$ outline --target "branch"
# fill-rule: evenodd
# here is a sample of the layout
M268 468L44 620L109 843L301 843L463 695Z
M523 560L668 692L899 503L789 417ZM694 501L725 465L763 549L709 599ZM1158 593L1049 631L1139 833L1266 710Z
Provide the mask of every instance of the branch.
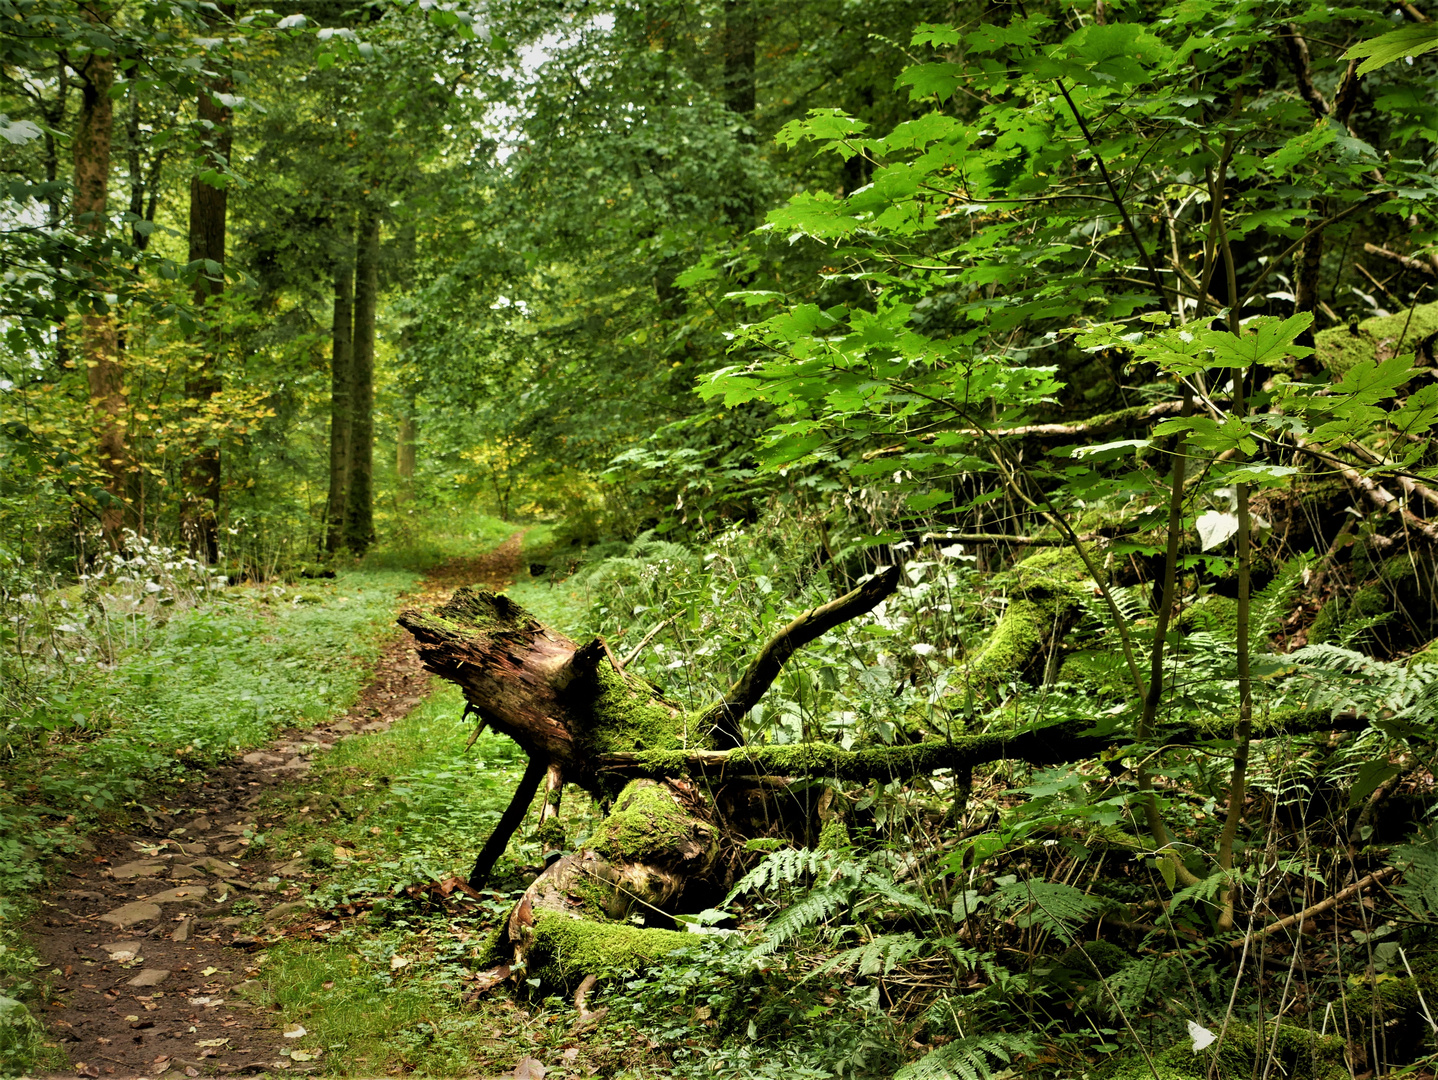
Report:
M975 429L949 429L951 433L977 438L991 437L1010 438L1064 438L1106 433L1141 426L1152 420L1179 414L1184 406L1181 400L1158 402L1154 405L1132 407L1073 423L1041 423L1008 428L998 428L985 432ZM908 449L908 444L896 444L865 452L862 460L869 461L901 453ZM912 438L918 443L932 443L941 432L928 432Z
M608 754L597 759L598 769L631 777L668 778L697 774L717 774L719 779L774 776L829 777L847 781L900 780L948 769L958 772L1001 760L1020 760L1045 766L1092 758L1112 746L1138 746L1131 738L1095 733L1090 720L1070 720L1025 730L959 737L947 742L934 741L907 745L847 751L833 744L819 742L734 748L728 751L682 750ZM1334 717L1327 710L1295 711L1265 725L1255 738L1365 729L1370 719L1349 713ZM1156 733L1166 746L1183 746L1229 737L1217 726L1187 726Z
M1344 900L1356 894L1365 888L1396 873L1396 868L1390 867L1374 873L1323 900L1300 911L1278 920L1255 932L1252 937L1264 937L1294 925L1298 925L1310 918L1336 906Z
M739 721L754 706L777 677L786 661L800 648L837 626L871 610L895 591L900 581L901 569L897 564L876 575L854 590L825 605L804 612L775 635L760 651L743 675L731 688L725 700L706 711L701 718L701 728L712 726L729 739L732 746L740 746Z
M1438 277L1438 269L1428 263L1374 244L1365 242L1363 246L1366 253L1379 256L1390 260L1409 270L1431 277Z

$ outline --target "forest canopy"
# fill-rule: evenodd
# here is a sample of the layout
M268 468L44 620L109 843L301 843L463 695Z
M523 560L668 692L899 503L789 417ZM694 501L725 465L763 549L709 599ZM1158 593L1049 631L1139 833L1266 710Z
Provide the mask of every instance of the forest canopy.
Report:
M398 782L409 834L335 765L333 836L280 825L309 942L352 933L399 956L419 939L456 991L424 1045L374 1034L385 1068L450 1074L514 1067L461 1034L506 1006L573 1013L596 1070L647 1075L1312 1077L1430 1075L1438 1048L1433 762L1438 640L1438 13L1431 4L1289 0L896 0L561 2L434 0L0 0L0 740L13 774L0 791L0 920L23 952L26 900L86 844L292 727L351 709L362 677L269 678L269 665L348 671L398 612L451 715ZM1 969L0 1042L21 1073L46 1057L42 987L19 962ZM627 1058L593 1048L624 1030L648 1048ZM237 682L229 705L205 697L223 669ZM328 1069L372 1068L336 1041ZM273 956L306 947L275 929ZM409 960L376 976L389 994ZM235 862L263 868L263 840Z

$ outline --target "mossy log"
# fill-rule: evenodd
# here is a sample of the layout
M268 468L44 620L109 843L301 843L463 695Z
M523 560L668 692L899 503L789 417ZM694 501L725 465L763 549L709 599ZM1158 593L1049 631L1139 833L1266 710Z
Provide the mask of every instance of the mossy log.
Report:
M791 745L746 747L728 751L699 750L657 751L609 754L597 763L614 777L707 777L713 780L766 776L829 778L853 782L905 780L947 769L960 773L1000 760L1017 760L1041 766L1082 760L1130 742L1120 734L1100 734L1099 719L1057 722L1015 732L996 732L902 745L848 751L829 743L815 742ZM1325 732L1365 730L1372 721L1352 712L1335 716L1325 710L1290 710L1254 723L1254 739ZM1175 727L1157 731L1152 742L1172 746L1195 745L1209 740L1231 738L1232 719L1211 725Z

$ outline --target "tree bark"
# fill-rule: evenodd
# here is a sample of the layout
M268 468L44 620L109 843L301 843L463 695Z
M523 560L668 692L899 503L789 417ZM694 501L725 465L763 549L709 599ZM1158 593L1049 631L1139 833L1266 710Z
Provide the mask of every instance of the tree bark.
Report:
M347 499L350 455L355 283L354 240L352 227L346 225L340 234L340 249L333 266L334 298L333 302L329 458L329 485L325 521L326 526L325 547L331 553L339 551L344 544L343 527Z
M373 386L380 235L380 218L377 210L367 208L361 216L357 241L349 464L343 534L344 546L361 556L374 541L373 509Z
M200 420L200 433L211 432L186 462L182 471L183 491L182 528L194 557L211 564L218 560L218 527L221 493L221 462L218 438L218 417L206 414L222 386L213 331L201 330L206 344L186 382L186 396ZM195 307L203 316L212 299L223 292L226 239L227 189L223 183L209 183L198 173L191 178L189 217L189 261L205 263L197 272L193 293ZM217 97L231 90L231 79L218 76L203 83L198 95L197 113L200 124L208 130L208 172L228 170L232 144L231 110ZM233 16L233 4L219 4L220 16Z
M128 469L126 430L127 402L115 314L96 300L81 315L81 356L85 365L95 429L97 459L108 498L100 510L101 530L108 545L118 549L124 519L126 477ZM113 104L110 95L115 79L114 55L92 53L80 68L81 104L73 142L73 213L76 231L95 242L106 235L110 164L113 135ZM88 268L91 289L98 293L104 286L93 263ZM93 23L102 21L95 5L86 5L83 15Z

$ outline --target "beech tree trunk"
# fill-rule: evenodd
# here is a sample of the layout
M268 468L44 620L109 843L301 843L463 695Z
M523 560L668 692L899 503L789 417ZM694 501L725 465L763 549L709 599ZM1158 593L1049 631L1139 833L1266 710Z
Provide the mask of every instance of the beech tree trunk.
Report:
M353 358L355 275L352 226L346 225L341 232L340 249L333 266L333 289L331 387L329 447L329 485L325 521L326 526L325 547L331 554L343 548L343 528L348 489L351 428L351 393Z
M380 218L377 210L367 208L361 215L357 242L352 370L350 403L351 417L343 536L344 546L361 556L374 541L373 507L373 387L380 237Z
M125 517L125 497L128 462L126 432L127 404L114 311L91 308L81 314L81 358L86 367L99 467L105 478L106 504L99 509L103 538L113 548L118 548ZM107 232L107 211L113 126L113 104L110 95L115 79L114 55L91 53L81 68L81 104L73 142L73 213L76 230L85 237L98 240ZM93 4L83 8L86 19L100 23L101 16ZM100 292L103 282L92 276L91 289Z
M183 466L182 529L196 558L211 564L218 560L218 525L221 494L221 466L217 417L205 415L222 388L213 331L202 330L206 344L186 382L186 397L194 402L194 412L201 417L200 432L211 431ZM196 308L203 316L212 299L223 292L226 241L227 189L223 183L211 183L198 173L191 178L189 217L189 262L205 261L196 277L193 294ZM218 97L231 89L231 80L225 76L207 80L198 92L197 117L208 133L206 161L210 171L228 170L232 144L232 113ZM233 16L233 4L218 4L221 16Z

